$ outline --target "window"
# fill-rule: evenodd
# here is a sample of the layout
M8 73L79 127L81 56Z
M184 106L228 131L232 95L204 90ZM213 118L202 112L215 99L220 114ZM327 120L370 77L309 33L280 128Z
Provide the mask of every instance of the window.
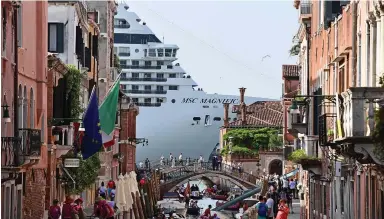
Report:
M158 103L162 103L163 101L163 99L161 98L157 98L156 101Z
M48 51L54 53L63 53L64 51L64 24L62 23L48 23Z
M144 73L144 78L151 78L151 73Z
M162 73L157 73L157 78L161 79L164 78L164 74Z
M120 60L120 65L126 65L126 61L128 60Z
M177 86L169 86L169 90L177 90Z
M151 66L151 61L145 61L145 66Z
M148 50L146 49L144 49L144 57L147 57L147 54Z
M176 78L176 74L174 73L170 74L169 73L169 78Z
M157 86L156 90L157 88L157 91L163 91L163 86Z
M164 65L164 61L157 61L157 66L161 66Z
M156 50L154 49L149 49L149 51L148 56L151 57L156 57Z
M116 47L114 47L114 54L118 54L118 48Z
M135 66L139 66L139 61L137 60L132 60L132 65Z
M134 34L118 33L114 33L114 43L121 44L145 44L148 42L154 42L161 43L161 41L153 34Z
M132 90L139 90L139 86L137 85L132 85Z
M139 73L132 73L132 78L139 78Z
M139 99L137 98L132 98L132 102L134 103L138 103L139 101Z
M128 47L119 47L119 54L118 52L119 56L130 56L130 48Z
M164 49L157 49L158 55L158 57L163 57L164 55Z
M151 98L145 98L144 101L146 103L151 103Z
M6 46L6 34L7 18L6 20L7 14L5 8L6 7L2 7L2 56L5 56Z
M145 85L144 88L146 91L150 91L151 89L151 85Z
M177 51L177 49L174 49L173 52L172 57L176 57Z
M165 57L171 57L172 53L172 49L165 49Z

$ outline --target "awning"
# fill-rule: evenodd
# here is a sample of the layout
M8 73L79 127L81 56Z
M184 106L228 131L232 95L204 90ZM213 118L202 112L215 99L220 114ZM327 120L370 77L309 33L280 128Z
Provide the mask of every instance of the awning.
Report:
M288 173L283 175L283 176L280 177L281 180L285 178L289 178L294 177L299 170L299 168L296 169Z

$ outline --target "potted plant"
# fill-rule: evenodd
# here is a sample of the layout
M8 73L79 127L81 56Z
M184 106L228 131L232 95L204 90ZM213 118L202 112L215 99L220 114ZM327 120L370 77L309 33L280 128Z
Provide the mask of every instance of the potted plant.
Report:
M327 133L329 143L330 141L331 143L334 139L334 130L333 129L329 129Z

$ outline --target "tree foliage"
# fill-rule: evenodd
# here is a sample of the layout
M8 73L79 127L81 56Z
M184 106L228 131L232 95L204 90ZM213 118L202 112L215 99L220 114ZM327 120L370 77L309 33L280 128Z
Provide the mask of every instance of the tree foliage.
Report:
M230 137L232 142L232 153L237 154L257 154L260 148L264 148L265 149L277 147L282 147L283 143L282 138L278 134L278 129L270 128L261 128L257 129L233 129L228 131L222 138L227 142L230 142ZM230 145L227 143L227 146L222 150L222 154L228 154L229 150L228 146Z
M308 156L304 150L301 149L293 151L288 157L288 160L292 161L296 163L297 163L301 160L315 160L319 159L317 158L318 157Z
M66 82L66 98L70 104L70 118L79 118L81 114L83 111L82 104L80 103L81 83L84 76L81 73L74 65L67 65L68 71L64 76L64 78Z
M65 180L68 184L67 183L67 188L70 194L79 194L88 188L90 188L95 182L98 176L99 171L101 163L99 158L99 154L97 152L96 154L92 156L85 160L84 160L80 158L80 166L77 168L67 168L67 169L69 173L72 177L75 182L75 185L70 177L65 174L64 175ZM70 152L63 156L63 159L68 158L73 158L74 156L73 152Z

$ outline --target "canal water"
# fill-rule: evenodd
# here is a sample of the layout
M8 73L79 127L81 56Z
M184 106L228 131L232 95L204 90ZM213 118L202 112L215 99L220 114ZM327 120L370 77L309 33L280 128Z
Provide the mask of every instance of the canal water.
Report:
M216 204L217 200L213 200L209 198L204 198L200 200L198 200L198 206L203 209L201 209L201 214L210 204L214 209L216 206ZM200 179L200 180L189 181L191 187L193 183L194 184L198 185L200 191L201 191L205 190L209 185L210 187L210 183L204 180ZM232 218L232 213L230 212L222 211L221 210L220 215L224 215L226 216L225 218ZM195 216L187 215L186 219L197 219L201 216ZM186 185L188 184L184 184L184 187L188 186ZM224 219L223 217L219 217L222 219ZM234 212L235 214L238 212Z

